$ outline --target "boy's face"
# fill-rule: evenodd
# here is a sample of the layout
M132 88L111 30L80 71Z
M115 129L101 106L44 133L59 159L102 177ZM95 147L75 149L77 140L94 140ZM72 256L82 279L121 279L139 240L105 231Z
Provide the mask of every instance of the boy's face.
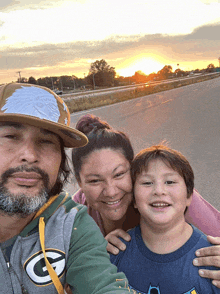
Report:
M192 197L187 198L187 188L184 180L177 172L167 165L160 159L156 159L151 161L148 166L148 169L137 176L134 186L135 206L139 211L141 215L141 221L145 222L148 226L157 228L158 227L169 228L175 226L180 222L184 221L184 213L186 206L190 205Z

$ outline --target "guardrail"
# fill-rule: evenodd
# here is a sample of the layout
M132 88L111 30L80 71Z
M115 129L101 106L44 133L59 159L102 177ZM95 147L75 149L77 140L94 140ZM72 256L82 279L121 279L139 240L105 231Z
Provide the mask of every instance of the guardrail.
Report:
M110 88L102 90L98 90L86 91L77 95L77 93L72 94L62 95L62 98L68 106L70 113L84 110L98 107L115 103L120 102L139 97L179 87L214 78L220 76L219 72L215 73L203 74L192 76L159 81L156 81L148 83L139 84L127 86Z
M62 99L65 100L65 99L77 97L90 95L90 94L94 96L94 94L106 93L107 92L118 91L128 89L132 89L141 87L151 85L151 86L161 84L172 83L178 81L186 80L191 79L195 79L199 77L218 75L220 74L220 73L209 73L204 74L196 74L192 76L183 77L175 78L164 80L156 81L152 81L145 83L136 84L124 86L113 87L104 89L92 90L82 91L78 92L74 92L62 95Z

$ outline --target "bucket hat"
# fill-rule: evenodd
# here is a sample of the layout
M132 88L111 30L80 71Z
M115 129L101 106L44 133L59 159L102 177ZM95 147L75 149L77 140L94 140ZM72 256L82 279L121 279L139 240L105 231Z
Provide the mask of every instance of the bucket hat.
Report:
M48 130L60 136L64 143L64 147L80 147L86 145L88 141L87 137L81 132L69 126L70 124L70 114L67 106L62 99L51 90L45 87L30 84L16 83L9 83L0 87L0 122L14 122L23 123Z

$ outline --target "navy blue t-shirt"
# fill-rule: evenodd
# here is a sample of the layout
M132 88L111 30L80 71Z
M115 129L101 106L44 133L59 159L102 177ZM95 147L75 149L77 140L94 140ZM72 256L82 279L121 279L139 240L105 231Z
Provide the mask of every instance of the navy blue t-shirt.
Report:
M130 242L123 241L127 247L125 251L120 251L119 255L110 255L111 262L117 266L119 271L124 272L129 282L129 287L141 294L209 294L216 293L220 294L220 290L213 285L212 284L210 279L200 277L198 273L198 267L193 266L193 260L195 257L195 251L200 248L211 246L206 237L202 232L193 226L193 233L189 240L179 249L169 254L158 254L154 253L147 248L143 241L141 234L140 226L137 227L129 231L131 238ZM208 269L218 269L211 267L201 267Z

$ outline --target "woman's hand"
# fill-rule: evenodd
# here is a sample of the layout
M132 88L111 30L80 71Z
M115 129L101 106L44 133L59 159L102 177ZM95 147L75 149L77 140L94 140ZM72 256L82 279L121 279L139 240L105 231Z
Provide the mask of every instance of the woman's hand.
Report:
M196 254L197 258L193 260L193 264L196 266L212 266L219 267L220 269L220 237L214 237L208 236L208 241L217 246L206 247L208 248L202 248L196 251ZM199 273L200 276L205 278L209 278L213 280L212 283L218 288L220 288L220 270L209 270L201 269L200 268Z
M108 244L106 248L108 252L113 254L116 255L119 253L119 249L120 250L124 251L126 249L126 245L118 238L120 237L126 241L130 241L131 239L130 235L121 229L116 229L108 234L105 238L108 242Z

